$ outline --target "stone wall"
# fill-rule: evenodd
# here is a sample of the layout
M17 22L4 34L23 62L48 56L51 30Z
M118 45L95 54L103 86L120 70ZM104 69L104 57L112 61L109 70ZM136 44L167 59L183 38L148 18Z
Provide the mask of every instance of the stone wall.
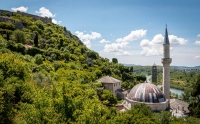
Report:
M24 16L32 17L34 20L40 20L44 23L52 23L52 18L44 17L39 16L27 13L18 11L17 12L13 12L5 10L0 10L0 17L2 15L3 16L7 16L3 14L5 14L6 13L10 15L10 16L14 14L12 13L16 13L21 15Z
M52 23L52 19L47 17L43 17L31 14L18 11L16 12L19 14L25 16L31 17L35 20L40 20L45 23Z
M111 91L112 93L113 91L113 84L111 83L102 83L103 87L106 89Z
M5 16L4 14L6 13L10 15L12 15L13 12L12 12L5 10L0 10L0 15Z
M5 22L9 21L13 23L15 23L15 22L12 18L4 16L0 16L0 22Z
M105 89L110 90L112 92L113 92L114 95L117 96L117 90L120 89L121 89L121 83L120 82L118 83L102 83L102 85L103 85Z
M150 107L152 111L158 111L165 110L169 108L169 100L164 101L166 102L154 103L140 102L135 101L131 100L126 97L125 96L126 103L125 101L124 108L128 110L132 108L131 107L135 104L138 103L142 104L143 103Z
M117 90L120 89L121 89L121 83L119 81L118 83L114 83L113 86L113 92L116 96L117 94Z

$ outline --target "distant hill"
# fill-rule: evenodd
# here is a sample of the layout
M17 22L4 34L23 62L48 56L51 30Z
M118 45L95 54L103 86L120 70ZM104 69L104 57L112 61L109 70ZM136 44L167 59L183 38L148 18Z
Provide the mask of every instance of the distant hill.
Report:
M172 66L170 67L182 70L200 70L200 66L189 67L187 66ZM125 66L141 66L143 65L130 64L122 64Z
M141 66L141 65L129 64L122 64L125 66Z
M185 66L171 66L171 67L182 70L200 70L200 66L189 67Z

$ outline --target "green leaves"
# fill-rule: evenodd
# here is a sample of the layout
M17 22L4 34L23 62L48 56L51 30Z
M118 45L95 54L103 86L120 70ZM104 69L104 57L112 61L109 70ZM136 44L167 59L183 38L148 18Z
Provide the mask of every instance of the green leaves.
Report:
M24 32L20 30L15 30L12 34L11 39L12 37L12 41L13 40L17 43L21 43L25 44L26 42L26 36Z
M197 81L193 87L193 89L191 95L192 97L190 103L189 108L191 115L195 116L193 117L198 117L199 119L200 115L200 110L199 112L200 108L200 90L199 92L200 86L200 74L197 79Z
M117 104L117 99L115 95L114 97L114 94L110 91L105 89L105 91L104 89L100 97L100 98L104 105L113 105Z
M0 22L0 28L4 29L11 30L11 31L15 29L15 26L10 22Z

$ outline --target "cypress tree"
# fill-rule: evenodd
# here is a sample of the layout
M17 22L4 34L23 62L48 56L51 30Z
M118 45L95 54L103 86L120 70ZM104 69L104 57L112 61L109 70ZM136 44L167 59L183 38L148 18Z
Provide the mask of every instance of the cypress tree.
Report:
M7 37L7 41L9 41L10 38L8 37L10 36L8 32L6 33L7 35L6 39Z
M38 36L36 32L36 35L34 39L34 43L35 47L38 47Z

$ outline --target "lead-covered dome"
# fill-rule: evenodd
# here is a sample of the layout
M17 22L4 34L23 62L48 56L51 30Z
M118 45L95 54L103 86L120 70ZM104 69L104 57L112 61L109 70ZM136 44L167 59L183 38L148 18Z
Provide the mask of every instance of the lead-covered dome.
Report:
M151 83L145 82L143 83L141 83L134 86L131 90L128 95L127 94L128 99L135 101L141 102L156 103L165 102L166 100L164 95L160 89L155 85Z

